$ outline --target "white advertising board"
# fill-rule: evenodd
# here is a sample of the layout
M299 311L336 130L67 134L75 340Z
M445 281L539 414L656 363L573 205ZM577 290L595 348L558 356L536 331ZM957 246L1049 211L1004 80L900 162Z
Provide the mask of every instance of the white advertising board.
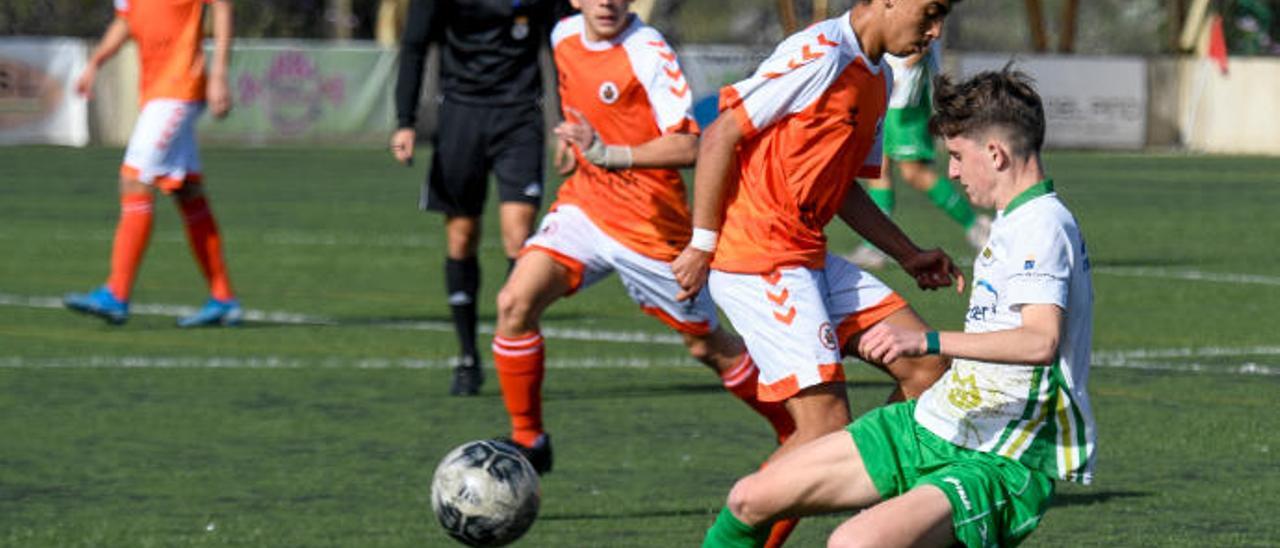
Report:
M1110 57L1031 55L1016 55L1013 67L1034 77L1036 88L1043 98L1047 122L1046 147L1096 149L1138 149L1145 146L1148 95L1146 61L1137 57ZM999 70L1011 60L1011 54L958 53L954 56L955 68L963 78L985 70Z

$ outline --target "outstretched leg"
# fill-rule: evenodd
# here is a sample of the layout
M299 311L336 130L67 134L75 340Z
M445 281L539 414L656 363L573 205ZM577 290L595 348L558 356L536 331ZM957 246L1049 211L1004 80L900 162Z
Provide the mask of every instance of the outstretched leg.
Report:
M705 537L703 547L764 547L771 523L779 519L866 507L880 500L880 496L865 468L859 453L849 433L840 428L785 452L780 451L766 467L739 480L730 492L727 505Z
M545 309L572 289L569 270L546 254L535 250L527 253L518 260L509 278L497 297L498 321L493 342L494 361L502 391L504 403L510 417L512 429L511 439L526 448L535 447L544 435L541 407L541 387L545 373L545 350L538 321ZM546 467L550 467L549 458Z

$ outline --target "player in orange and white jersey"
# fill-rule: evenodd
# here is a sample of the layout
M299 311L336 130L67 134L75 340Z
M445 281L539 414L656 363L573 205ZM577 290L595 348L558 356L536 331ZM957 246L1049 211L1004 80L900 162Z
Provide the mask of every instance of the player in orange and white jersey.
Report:
M881 168L881 126L891 88L891 70L881 59L886 53L907 54L924 49L938 36L952 0L859 0L842 16L822 21L784 40L750 77L721 90L721 115L703 135L695 178L692 242L673 263L673 270L684 289L681 298L697 294L709 280L711 294L744 339L760 370L759 397L765 401L784 401L796 422L796 433L771 456L770 463L808 441L837 430L850 422L842 355L857 355L859 335L875 324L925 326L903 299L874 276L827 252L824 228L836 216L896 259L923 289L963 284L963 276L943 251L920 249L879 210L855 181L857 177L878 177ZM874 364L889 372L899 384L891 398L914 398L941 376L947 364L935 355ZM782 521L773 532L769 545L780 545L795 523ZM770 534L766 526L754 533Z
M563 174L572 171L534 236L526 242L514 269L498 297L498 320L493 346L495 364L512 424L512 440L521 447L541 474L551 468L549 441L542 426L540 386L545 373L545 353L538 319L551 304L616 272L631 297L643 310L682 334L690 354L719 373L726 387L771 421L780 439L792 431L790 418L780 404L756 400L756 368L739 338L719 327L715 307L705 292L681 303L674 298L679 289L669 265L689 240L690 221L684 184L677 168L690 166L696 157L698 128L692 118L691 92L676 57L659 32L626 11L631 0L576 0L573 5L583 13L562 20L551 33L565 122L557 126L557 161Z
M191 249L208 283L211 296L200 311L179 320L179 326L234 325L242 320L242 311L231 287L224 261L218 227L203 192L201 167L195 135L195 124L207 106L217 118L225 117L232 105L226 76L232 35L232 4L224 0L114 0L116 15L77 83L77 91L90 97L98 68L131 38L137 43L141 65L140 90L141 111L128 145L119 178L121 213L113 245L110 276L105 284L89 294L68 294L64 303L73 310L99 316L116 325L128 319L128 301L151 233L155 188L173 196L181 211ZM214 46L211 70L207 71L202 41L204 5L212 4Z

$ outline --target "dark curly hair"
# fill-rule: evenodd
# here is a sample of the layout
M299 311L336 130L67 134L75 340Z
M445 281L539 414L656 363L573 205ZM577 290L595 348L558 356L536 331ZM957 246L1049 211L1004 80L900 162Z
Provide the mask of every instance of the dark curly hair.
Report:
M974 136L993 130L1001 131L1013 154L1025 158L1039 153L1044 143L1045 127L1045 116L1041 98L1034 88L1032 79L1024 73L1011 69L1012 62L1001 70L981 72L957 84L943 74L934 81L933 103L935 112L929 123L929 129L935 135L943 137Z

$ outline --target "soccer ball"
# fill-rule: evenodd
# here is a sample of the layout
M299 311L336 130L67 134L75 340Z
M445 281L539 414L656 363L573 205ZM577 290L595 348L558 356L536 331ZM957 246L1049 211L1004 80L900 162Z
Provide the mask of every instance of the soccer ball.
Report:
M502 546L519 538L531 527L539 509L540 491L538 476L535 470L516 448L505 442L493 440L480 440L466 443L454 449L443 458L435 470L432 482L432 507L440 524L450 536L470 546Z

